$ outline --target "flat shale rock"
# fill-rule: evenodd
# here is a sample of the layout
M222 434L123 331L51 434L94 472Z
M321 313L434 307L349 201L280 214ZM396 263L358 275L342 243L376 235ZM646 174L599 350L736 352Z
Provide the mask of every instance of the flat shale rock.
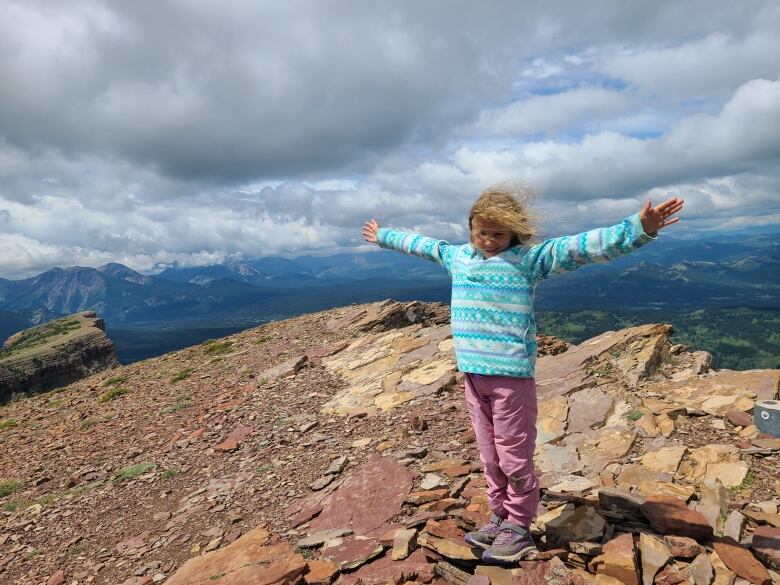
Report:
M652 585L656 574L672 557L671 553L662 539L643 533L640 536L639 548L642 568L642 579L643 585Z
M680 499L666 496L651 496L639 508L655 530L660 533L691 537L701 542L708 540L712 537L713 531L706 518L700 513L689 509L684 501Z
M660 324L628 328L617 332L608 332L575 346L571 346L566 352L553 356L542 356L537 360L536 371L537 392L540 402L554 397L567 395L578 390L596 385L596 379L591 376L587 370L587 364L602 354L614 348L623 348L627 345L636 342L651 343L656 336L671 333L671 326ZM637 368L636 363L631 368Z
M567 434L575 433L596 427L602 426L612 410L614 399L597 388L588 388L570 395L569 400Z
M210 585L215 583L215 576L219 576L219 585L292 585L298 582L306 569L306 561L286 543L268 544L269 534L265 529L255 529L226 547L187 561L166 583L170 585Z
M754 552L767 566L776 571L780 571L780 528L765 526L760 526L755 529L752 539L752 547Z
M398 463L395 459L374 454L362 466L348 474L341 485L322 501L322 510L318 516L312 520L309 531L314 532L331 529L350 528L356 535L381 535L383 525L391 518L400 513L402 505L412 486L412 475L408 468Z
M598 575L605 575L613 578L627 585L638 585L639 579L637 571L635 550L632 535L627 533L622 533L603 545L602 554L592 561L592 565Z
M334 564L342 571L356 568L364 564L376 556L382 553L383 548L378 539L365 536L349 536L341 538L337 538L327 542L321 550L321 559Z
M337 585L354 585L359 581L364 583L385 582L401 582L398 580L416 580L423 583L429 583L434 577L433 569L434 565L428 558L423 549L417 549L405 559L398 561L394 561L388 556L381 557L368 564L364 565L352 572L340 575L337 581Z
M570 503L550 511L537 519L537 525L543 528L549 539L553 542L586 541L601 539L606 523L602 517L590 505L575 507Z
M768 571L749 551L731 538L725 537L723 538L716 538L714 542L714 548L720 558L728 568L739 576L757 585L771 585L771 580Z

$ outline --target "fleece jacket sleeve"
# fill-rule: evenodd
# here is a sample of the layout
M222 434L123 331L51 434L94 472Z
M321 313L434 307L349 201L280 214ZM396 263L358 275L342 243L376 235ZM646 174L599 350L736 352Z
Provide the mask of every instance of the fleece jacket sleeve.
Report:
M618 256L629 253L655 239L644 232L638 212L614 226L596 229L575 235L552 238L541 243L531 246L523 262L535 282L546 278L551 275L571 271L587 264L606 262Z

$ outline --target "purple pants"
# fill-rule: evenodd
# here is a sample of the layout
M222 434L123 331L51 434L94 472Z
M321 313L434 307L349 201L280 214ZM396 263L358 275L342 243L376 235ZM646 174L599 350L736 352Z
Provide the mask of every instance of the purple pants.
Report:
M539 484L534 470L533 461L536 438L537 403L535 379L482 375L465 373L466 400L488 486L488 497L491 508L496 515L518 525L528 527L535 517L539 500Z

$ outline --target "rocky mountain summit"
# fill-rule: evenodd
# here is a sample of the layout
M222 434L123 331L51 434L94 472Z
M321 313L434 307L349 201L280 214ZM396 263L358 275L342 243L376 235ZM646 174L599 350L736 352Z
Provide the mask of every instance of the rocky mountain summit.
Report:
M657 324L610 332L571 347L555 339L541 338L537 377L540 414L536 462L543 490L538 519L532 528L541 549L536 558L508 567L488 566L463 540L463 534L489 518L485 486L454 360L446 306L389 301L310 314L268 325L84 379L54 393L16 401L0 410L0 504L5 508L0 533L0 581L11 584L299 584L453 583L458 585L771 583L780 568L780 440L758 434L750 414L755 401L777 398L780 370L712 371L708 355L672 344L670 326Z
M106 337L104 321L90 310L57 319L19 332L7 338L0 350L0 403L6 402L16 394L33 394L66 385L84 377L118 365L113 343Z

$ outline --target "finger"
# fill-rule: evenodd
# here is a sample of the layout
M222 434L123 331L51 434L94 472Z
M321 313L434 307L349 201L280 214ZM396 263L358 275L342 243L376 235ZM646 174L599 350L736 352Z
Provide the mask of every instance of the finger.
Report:
M674 207L670 208L663 212L664 216L667 217L673 215L678 212L682 209L682 204L681 204Z
M681 208L683 203L683 199L673 198L666 201L658 207L664 210L667 210L675 208Z
M663 213L664 212L668 209L676 204L676 199L669 199L656 206L655 209L658 213L659 212Z
M680 219L681 218L677 217L667 221L664 221L661 227L665 227L673 224L679 221Z

